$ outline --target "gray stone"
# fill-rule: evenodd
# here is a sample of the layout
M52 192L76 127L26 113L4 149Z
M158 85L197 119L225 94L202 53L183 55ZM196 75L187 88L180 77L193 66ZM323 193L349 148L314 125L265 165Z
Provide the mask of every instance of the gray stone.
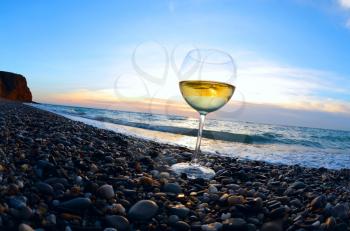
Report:
M91 204L91 200L88 198L80 197L67 201L63 202L57 206L59 207L57 208L71 212L82 212L82 210L87 209Z
M229 196L228 199L228 204L232 206L235 205L240 205L244 203L245 201L244 197L239 195L231 195L233 196Z
M19 225L18 230L19 231L34 231L34 229L30 226L26 224L23 223Z
M108 225L118 230L119 231L126 231L130 229L130 225L128 219L122 216L116 215L108 215L110 216L106 216L105 220Z
M273 209L270 213L270 217L273 219L283 218L286 214L286 212L287 212L285 207L278 207L280 208Z
M53 191L53 187L52 186L48 184L43 182L40 182L36 184L36 187L40 193L48 195L52 195L54 190Z
M268 223L264 223L261 229L261 231L283 231L283 229L282 225L278 222L266 222Z
M115 195L115 193L113 187L110 185L106 184L98 188L97 192L100 196L104 198L109 199L113 198Z
M141 200L134 204L130 209L128 213L128 215L131 219L140 220L148 220L155 216L158 210L158 206L154 201L150 200Z
M327 200L325 196L323 195L317 197L312 200L310 205L313 210L321 209L325 207L327 202Z
M190 225L183 221L180 221L176 222L173 226L176 231L186 231L190 230Z
M164 192L175 193L173 194L178 194L182 192L182 190L181 186L177 183L168 183L164 185L163 190Z
M15 217L20 219L24 219L25 220L30 218L33 214L33 213L32 209L26 206L16 209L10 209L11 214Z
M240 230L246 228L247 223L246 222L244 219L240 218L231 218L226 220L222 223L225 225L230 229L228 230Z
M170 209L170 211L171 213L176 215L182 218L184 218L189 214L190 210L190 209L185 206L181 204L177 205L176 205Z
M12 208L19 209L17 208L25 207L26 205L26 198L21 196L16 196L14 197L10 197L8 201L9 207Z
M334 217L338 217L342 219L346 219L350 216L349 215L350 210L348 204L339 204L339 203L333 207L332 210L332 214Z
M291 185L290 186L291 188L298 189L305 188L306 186L306 184L300 181L297 181L295 182Z
M168 222L171 226L172 225L179 221L179 217L176 215L170 215L168 218Z
M47 216L46 219L47 220L49 224L55 225L56 223L56 215L55 214L51 214Z

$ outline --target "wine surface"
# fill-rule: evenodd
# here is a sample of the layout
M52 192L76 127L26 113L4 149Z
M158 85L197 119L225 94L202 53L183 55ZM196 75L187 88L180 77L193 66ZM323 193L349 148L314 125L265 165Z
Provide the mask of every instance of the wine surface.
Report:
M179 83L181 92L184 98L189 105L202 114L206 114L213 111L217 110L226 104L230 99L234 93L235 87L229 84L213 81L203 81L191 80L189 81L182 81Z

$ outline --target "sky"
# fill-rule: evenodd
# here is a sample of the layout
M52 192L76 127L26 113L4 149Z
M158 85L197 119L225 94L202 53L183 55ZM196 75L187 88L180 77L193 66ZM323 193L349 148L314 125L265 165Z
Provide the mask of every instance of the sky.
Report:
M182 100L178 85L178 72L185 55L193 48L217 49L228 53L234 58L237 68L236 91L232 99L223 109L211 114L210 117L246 121L350 130L350 0L254 0L166 0L132 1L64 0L56 1L38 0L34 1L2 0L0 4L0 70L20 73L26 77L35 101L39 102L138 111L196 116L195 112Z

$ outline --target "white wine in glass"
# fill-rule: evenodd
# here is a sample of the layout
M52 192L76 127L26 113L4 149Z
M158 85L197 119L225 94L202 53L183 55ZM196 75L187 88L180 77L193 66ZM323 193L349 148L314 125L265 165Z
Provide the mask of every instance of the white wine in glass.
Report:
M229 84L213 81L189 80L191 81L181 81L179 84L182 95L186 101L190 106L196 110L201 114L206 114L217 110L226 104L230 99L234 92L235 87Z
M195 151L192 157L192 161L189 163L178 163L173 165L171 169L178 174L185 173L188 178L200 178L209 179L216 175L213 169L200 165L198 161L200 153L200 147L205 117L208 113L218 110L226 104L230 99L235 91L236 69L232 58L229 54L215 50L201 50L197 49L189 52L186 57L182 65L180 74L181 80L179 84L182 95L187 103L199 113L200 117L198 133Z

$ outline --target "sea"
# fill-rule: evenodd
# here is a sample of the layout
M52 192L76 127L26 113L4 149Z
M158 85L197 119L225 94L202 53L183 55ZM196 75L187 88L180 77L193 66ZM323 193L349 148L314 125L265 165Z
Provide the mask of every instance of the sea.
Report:
M210 155L229 156L244 159L264 161L271 163L292 165L297 164L301 166L316 168L341 169L343 168L350 169L350 131L346 131L304 127L276 125L237 121L211 119L207 119L204 128L201 150ZM110 130L132 136L149 140L183 146L193 149L196 139L198 123L198 119L174 115L166 115L124 111L68 106L45 104L29 104L32 106L61 115L72 120L79 121L100 128Z

